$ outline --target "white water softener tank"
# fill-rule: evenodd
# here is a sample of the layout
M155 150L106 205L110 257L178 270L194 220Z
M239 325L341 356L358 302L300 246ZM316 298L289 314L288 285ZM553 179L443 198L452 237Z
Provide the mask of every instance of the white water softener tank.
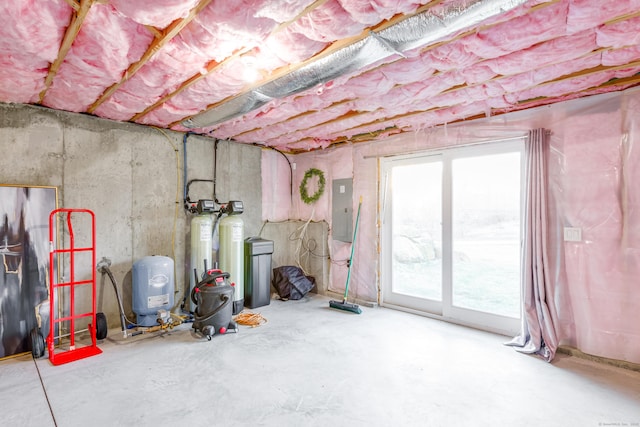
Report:
M215 206L213 200L207 200L203 199L198 201L197 208L198 215L192 218L190 226L191 242L190 250L191 254L190 261L190 269L188 273L189 281L189 296L195 286L203 277L205 272L213 268L212 255L212 245L213 219L212 215ZM189 311L193 313L195 310L195 304L188 297Z
M171 258L162 256L147 256L137 261L133 264L132 275L132 301L133 311L136 315L138 326L145 326L145 327L157 325L158 313L161 310L170 311L174 304L174 263Z
M240 313L244 307L244 225L243 221L239 216L243 211L243 205L241 201L230 201L223 211L227 216L220 220L219 225L220 246L219 251L219 268L224 272L228 272L230 276L229 280L234 288L233 307L233 315Z

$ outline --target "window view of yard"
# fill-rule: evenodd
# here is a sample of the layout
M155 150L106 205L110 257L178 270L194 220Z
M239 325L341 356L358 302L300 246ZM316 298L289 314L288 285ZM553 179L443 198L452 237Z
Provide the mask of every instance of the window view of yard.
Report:
M452 306L516 318L520 315L520 153L505 153L500 154L454 159L451 166L451 267L450 276L443 272L442 235L442 167L440 162L393 167L393 240L392 278L394 292L441 302L443 291L443 277L451 277Z

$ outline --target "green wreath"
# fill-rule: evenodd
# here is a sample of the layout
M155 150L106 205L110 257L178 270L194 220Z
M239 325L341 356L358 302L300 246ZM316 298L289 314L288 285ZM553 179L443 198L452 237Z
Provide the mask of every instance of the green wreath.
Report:
M323 195L325 188L325 180L324 173L320 170L315 168L311 168L306 171L299 188L300 194L302 201L306 204L311 204L316 202ZM311 196L308 194L307 185L308 180L314 176L318 176L318 188L316 192Z

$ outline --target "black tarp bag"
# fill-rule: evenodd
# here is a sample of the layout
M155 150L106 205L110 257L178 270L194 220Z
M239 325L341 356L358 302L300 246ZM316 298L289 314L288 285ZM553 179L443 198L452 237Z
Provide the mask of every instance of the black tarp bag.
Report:
M273 269L273 285L281 299L285 299L298 300L304 297L315 285L315 278L311 276L305 276L303 270L296 266L281 266Z

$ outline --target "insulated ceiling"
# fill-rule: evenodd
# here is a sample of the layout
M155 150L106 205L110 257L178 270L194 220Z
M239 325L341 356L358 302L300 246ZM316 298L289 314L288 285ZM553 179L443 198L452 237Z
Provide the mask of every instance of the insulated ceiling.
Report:
M335 144L380 139L390 135L627 88L640 82L640 0L189 0L0 0L0 102L42 105L54 109L86 113L113 120L134 122L246 143L259 143L291 153L325 148Z

